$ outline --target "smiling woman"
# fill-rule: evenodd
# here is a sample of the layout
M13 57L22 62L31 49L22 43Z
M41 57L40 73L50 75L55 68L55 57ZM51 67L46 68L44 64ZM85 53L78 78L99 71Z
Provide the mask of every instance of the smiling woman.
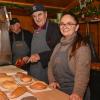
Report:
M67 15L67 20L66 17L61 18L60 25L60 29L62 33L65 37L68 35L73 34L75 31L76 33L79 27L77 19L76 21L75 18L71 18L71 16L69 15Z
M51 57L50 61L48 65L48 77L50 86L54 88L57 88L62 91L69 94L70 96L70 100L90 100L90 97L89 92L90 94L88 87L89 76L90 70L91 54L90 49L87 44L83 39L81 35L78 32L79 25L77 20L75 16L72 14L67 13L63 15L60 21L60 29L62 36L62 37L59 43L55 48ZM85 95L86 92L86 97Z

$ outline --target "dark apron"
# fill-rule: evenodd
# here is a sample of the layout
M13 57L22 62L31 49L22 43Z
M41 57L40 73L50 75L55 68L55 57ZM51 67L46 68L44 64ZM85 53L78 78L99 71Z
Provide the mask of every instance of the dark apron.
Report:
M63 50L60 48L57 53L56 53L54 62L55 62L53 69L53 71L55 78L58 82L60 84L60 88L59 89L64 92L70 95L71 93L72 95L74 84L74 76L71 71L70 68L70 67L68 63L68 50L69 52L68 48L64 50ZM84 100L90 100L90 93L89 88L87 88L84 98Z
M73 89L74 80L74 76L71 71L68 64L68 56L67 58L68 54L68 47L65 46L65 49L61 49L64 47L58 48L60 49L56 52L54 60L54 64L53 71L55 78L58 82L60 85L60 89L59 87L60 90L69 94L71 94Z
M12 50L13 58L12 56L13 60L12 58L12 63L15 64L17 59L21 58L22 57L27 56L29 53L29 48L25 42L24 39L24 34L22 30L22 40L18 41L15 40L15 36L13 36L14 41L13 42L12 46Z
M46 25L46 29L44 30L45 29L37 30L35 31L33 35L31 46L31 55L37 53L46 52L44 51L49 51L50 49L47 44L46 39L46 34L48 23ZM31 63L30 68L30 74L34 77L35 77L40 80L47 82L47 68L43 68L43 67L40 61L36 63Z

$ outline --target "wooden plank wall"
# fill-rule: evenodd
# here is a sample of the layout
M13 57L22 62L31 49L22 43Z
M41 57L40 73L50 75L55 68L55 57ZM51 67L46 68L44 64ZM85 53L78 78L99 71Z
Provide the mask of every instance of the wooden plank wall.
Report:
M33 25L33 21L31 16L24 16L12 15L12 18L18 18L20 21L22 28L26 29L32 32L33 32L34 29Z
M92 37L93 43L97 53L100 59L100 22L99 21L95 21L93 22L89 22L88 25L85 23L81 23L80 26L80 32L84 35L86 35L87 33L91 33L90 34ZM87 27L89 24L89 32L87 32Z

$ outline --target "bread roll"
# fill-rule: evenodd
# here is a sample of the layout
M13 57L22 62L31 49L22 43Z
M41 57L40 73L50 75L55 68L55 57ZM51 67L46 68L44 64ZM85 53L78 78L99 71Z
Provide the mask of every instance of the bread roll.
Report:
M17 84L13 81L5 81L2 83L2 87L6 89L13 90L11 89L16 89L17 88Z
M35 89L39 90L47 88L47 84L45 82L41 81L35 81L37 82L33 82L30 86L31 89Z
M27 74L21 72L17 72L16 74L17 75L15 76L20 78L26 76Z
M19 86L21 87L17 87L10 95L10 98L13 99L18 97L22 95L26 92L27 92L27 88L23 86Z
M9 100L6 94L2 91L0 91L0 100Z
M7 76L7 74L5 73L0 73L0 77Z
M5 81L15 81L13 77L11 76L4 76L0 77L0 83L3 83Z
M21 77L20 80L25 83L30 82L32 81L32 77L28 75Z

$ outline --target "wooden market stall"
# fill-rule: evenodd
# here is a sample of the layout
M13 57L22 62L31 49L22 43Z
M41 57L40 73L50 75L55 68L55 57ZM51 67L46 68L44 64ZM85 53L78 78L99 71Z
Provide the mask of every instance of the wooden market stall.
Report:
M30 13L30 8L33 4L38 3L42 3L47 8L48 14L48 18L51 19L56 20L56 22L59 22L58 14L60 13L61 14L64 12L71 12L77 15L80 21L80 27L79 32L82 33L83 36L85 36L89 35L91 38L93 49L92 48L94 55L95 53L95 57L92 63L91 64L91 72L90 83L92 94L92 99L90 100L100 100L99 94L100 92L100 72L100 1L98 0L37 0L39 1L35 0L0 0L0 6L6 6L7 10L10 17L10 18L15 17L17 17L20 21L22 25L22 27L33 32L35 27L34 25L35 25L33 21L32 17ZM58 90L54 90L50 95L54 95L55 96L55 99L54 100L60 100L60 98L58 95L61 95L62 96L60 97L65 96L66 99L67 98L64 93L56 92L59 94L54 93L54 94L52 93ZM53 100L54 99L52 97L48 98L49 92L44 97L44 93L36 94L39 98L43 98L38 100L42 100L46 97L49 100ZM94 83L95 81L95 85ZM59 99L57 99L58 97ZM57 98L56 97L57 96Z

